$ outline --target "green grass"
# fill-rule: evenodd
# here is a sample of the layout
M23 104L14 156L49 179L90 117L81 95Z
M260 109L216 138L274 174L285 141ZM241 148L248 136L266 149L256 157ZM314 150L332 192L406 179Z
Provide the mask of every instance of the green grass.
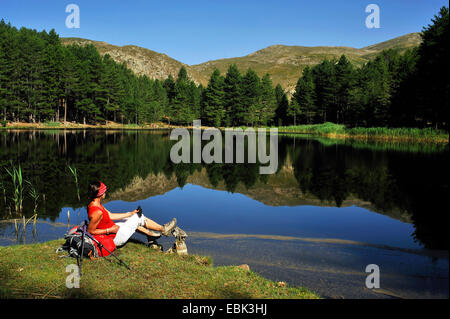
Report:
M142 125L133 123L131 124L123 124L122 128L123 127L125 129L137 129L144 128L144 125Z
M380 152L390 151L414 153L435 153L448 151L448 144L443 143L427 142L427 143L411 141L407 142L400 140L367 140L347 138L346 139L340 138L321 137L313 136L301 136L301 138L308 139L320 142L324 147L334 147L338 145L351 147L357 149L368 149L374 151L382 151ZM292 138L300 136L296 133L281 133L278 135L287 136Z
M317 134L322 135L334 133L337 134L345 134L345 126L328 122L323 124L318 124L302 125L290 126L278 127L279 132L284 132L284 131L288 132L309 133Z
M42 124L46 127L50 127L50 128L63 126L63 123L58 122L54 122L48 121L49 122L45 122Z
M423 142L448 143L449 139L449 136L447 132L441 130L430 128L393 128L377 127L365 128L363 127L347 128L343 125L328 122L323 124L302 125L292 126L278 127L279 133L301 133L314 134L322 136L341 138L369 139L388 140L397 140Z
M182 257L175 254L165 254L148 248L141 244L129 243L115 253L131 267L131 272L109 257L92 260L85 259L82 265L83 274L79 288L66 288L66 266L77 262L72 258L59 258L55 251L64 241L56 240L45 243L0 247L0 298L136 298L189 299L266 298L275 299L282 298L291 299L298 298L302 299L319 297L306 289L298 287L280 286L252 272L233 266L212 267L210 258L192 255Z

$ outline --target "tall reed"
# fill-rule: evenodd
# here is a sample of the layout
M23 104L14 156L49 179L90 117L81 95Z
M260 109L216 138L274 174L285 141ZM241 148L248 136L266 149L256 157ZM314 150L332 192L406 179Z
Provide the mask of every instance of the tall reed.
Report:
M29 189L29 193L30 197L34 200L34 214L37 214L38 202L38 198L39 200L40 195L36 189L30 181L26 180L27 185L28 183Z
M316 134L326 136L337 136L357 138L365 138L385 140L399 140L423 142L432 142L448 144L449 136L448 132L442 130L431 128L402 128L374 127L345 127L345 125L327 122L322 124L314 124L279 127L279 132L290 132Z
M0 179L0 190L2 190L4 203L6 207L7 202L6 195L6 188L2 179Z
M14 203L15 212L20 215L23 211L23 197L24 185L24 181L22 173L21 165L19 164L18 168L17 168L13 165L11 160L11 169L5 168L6 171L11 178L12 179L13 187L13 194L12 198Z
M76 185L78 201L81 201L80 196L79 186L78 181L78 175L76 167L74 167L72 168L69 164L68 167L72 174L74 178L75 184Z

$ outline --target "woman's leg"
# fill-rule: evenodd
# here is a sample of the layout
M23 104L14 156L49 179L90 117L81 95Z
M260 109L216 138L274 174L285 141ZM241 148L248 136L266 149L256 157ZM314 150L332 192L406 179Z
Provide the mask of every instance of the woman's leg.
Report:
M169 236L171 232L176 225L176 218L173 219L169 222L163 225L161 225L150 219L145 217L145 228L161 232L164 236Z
M145 227L149 229L159 231L163 231L163 226L148 218L145 218Z
M119 227L119 229L114 239L114 242L116 246L120 246L124 245L133 234L139 226L145 226L146 222L146 218L144 216L138 217L136 213L135 215L132 216L116 223Z
M116 223L116 224L120 226L118 231L115 237L114 242L116 246L120 246L124 245L133 234L139 226L143 226L146 228L162 232L163 235L168 236L169 232L174 228L176 223L176 219L174 219L170 222L164 225L160 225L152 220L148 218L143 215L140 217L136 214L132 216Z

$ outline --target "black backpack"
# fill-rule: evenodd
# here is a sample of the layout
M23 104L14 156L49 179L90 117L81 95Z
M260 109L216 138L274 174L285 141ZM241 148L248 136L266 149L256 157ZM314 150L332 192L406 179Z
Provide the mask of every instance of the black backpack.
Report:
M81 256L81 252L83 249L83 257L88 258L95 258L99 257L97 249L93 241L88 236L84 236L84 243L82 246L82 232L78 230L78 226L73 228L64 236L65 242L61 247L57 249L57 253L63 250L69 252L67 257L71 257L78 258Z

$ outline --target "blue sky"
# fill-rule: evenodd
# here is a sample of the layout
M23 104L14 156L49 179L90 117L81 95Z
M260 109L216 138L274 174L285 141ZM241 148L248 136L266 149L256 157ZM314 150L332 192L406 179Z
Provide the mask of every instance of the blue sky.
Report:
M314 46L320 45L362 47L383 41L412 32L419 32L444 5L448 6L448 1L438 0L354 0L337 1L327 0L322 1L284 0L210 0L196 1L130 0L126 1L108 0L0 0L0 17L17 27L25 27L40 30L54 28L61 37L79 37L102 41L117 45L133 44L166 54L173 58L190 65L221 58L243 56L268 46L276 44ZM370 14L365 12L366 5L376 3L380 9L380 29L368 29L365 25L366 17ZM76 3L80 9L80 29L68 29L65 24L66 18L69 14L65 12L66 5Z

